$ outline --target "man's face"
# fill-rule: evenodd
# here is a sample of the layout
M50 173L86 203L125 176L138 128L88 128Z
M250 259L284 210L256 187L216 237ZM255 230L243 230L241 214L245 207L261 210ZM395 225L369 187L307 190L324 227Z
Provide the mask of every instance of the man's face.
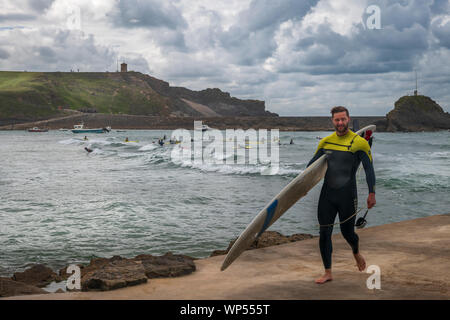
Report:
M347 115L345 111L341 112L339 112L334 114L332 118L332 121L336 131L338 135L342 135L346 133L348 129L348 126L350 119Z

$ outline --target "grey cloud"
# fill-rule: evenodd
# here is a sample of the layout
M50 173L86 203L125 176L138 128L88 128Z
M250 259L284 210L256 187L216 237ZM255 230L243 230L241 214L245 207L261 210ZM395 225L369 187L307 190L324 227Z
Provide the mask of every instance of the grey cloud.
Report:
M195 78L208 77L223 76L224 73L220 66L217 65L211 61L201 61L190 59L186 57L179 59L171 59L171 63L164 68L164 74L168 76L169 80L174 79L190 79Z
M164 0L159 1L157 0L142 1L136 0L120 0L117 7L109 16L115 26L129 28L145 27L149 28L164 27L171 29L175 29L188 26L186 22L177 8L169 2Z
M438 15L444 13L448 13L450 10L450 4L448 0L434 0L432 5L430 7L432 13Z
M449 49L450 49L450 21L448 21L444 24L442 26L442 19L437 19L433 22L432 27L432 32L434 36L438 39L440 44L445 47Z
M423 9L423 3L417 5L415 1L402 1L401 5L397 3L392 3L380 8L383 22L381 30L370 30L358 25L359 31L349 36L343 36L333 31L328 23L324 23L317 27L317 31L313 33L308 37L300 39L293 47L294 52L286 53L286 59L280 58L278 71L286 73L295 72L306 72L313 75L324 74L339 74L344 73L355 74L362 73L373 74L397 71L409 71L429 48L429 19L431 15L428 7L425 11L418 10L415 14L408 16L414 6ZM437 30L437 37L444 38L448 31L444 30ZM390 15L386 15L389 10Z
M223 31L222 22L222 18L220 14L216 11L204 8L200 8L196 11L195 15L201 18L203 22L201 26L196 24L195 27L183 33L183 38L189 40L185 43L186 47L182 47L178 46L179 49L191 52L201 52L207 50L213 50L220 47L220 42L219 38ZM186 30L180 30L181 32Z
M256 31L273 26L277 27L281 23L290 19L300 19L308 13L312 7L314 7L318 2L318 0L309 0L305 1L291 0L282 1L264 0L253 0L248 9L242 12L239 16L240 21L239 25L244 31L249 32Z
M26 27L22 26L8 26L6 27L0 27L0 31L5 30L23 29Z
M401 30L412 27L415 24L419 24L426 29L429 27L432 15L430 6L433 6L433 0L381 0L372 2L374 5L378 5L380 8L381 20L381 24L383 28L387 26L394 26L396 30ZM366 21L367 14L363 14L363 21Z
M253 0L249 8L239 14L239 21L228 30L219 35L219 39L223 48L231 53L234 58L234 62L241 65L254 65L271 56L276 47L273 36L281 23L290 19L299 20L309 12L311 8L317 4L317 0L302 1L294 0L283 1L259 0Z
M269 57L276 48L276 44L273 38L274 30L266 28L249 34L240 32L240 31L231 29L227 34L221 37L221 44L223 48L231 54L234 63L247 66L254 65Z
M153 29L150 36L152 40L154 40L161 46L163 50L167 50L171 51L175 50L185 52L188 50L186 45L184 36L182 32L178 30L174 30L163 28L159 28L154 30Z
M56 55L53 49L48 47L40 47L36 50L39 52L40 57L42 57L45 62L55 62L56 60Z
M116 59L117 54L109 48L96 44L93 34L87 37L78 31L63 31L45 28L24 32L21 30L14 30L10 35L14 42L14 46L7 60L0 60L0 68L7 68L11 70L50 71L67 71L71 69L80 69L80 71L104 71L113 66L115 71ZM40 43L42 38L52 39L52 42L44 46Z
M29 14L15 13L13 14L0 14L0 23L8 21L26 21L35 20L37 17L35 15Z
M1 48L0 49L0 59L8 59L10 56L10 54L5 50Z
M28 0L28 5L34 10L40 12L42 12L48 9L53 4L54 0Z

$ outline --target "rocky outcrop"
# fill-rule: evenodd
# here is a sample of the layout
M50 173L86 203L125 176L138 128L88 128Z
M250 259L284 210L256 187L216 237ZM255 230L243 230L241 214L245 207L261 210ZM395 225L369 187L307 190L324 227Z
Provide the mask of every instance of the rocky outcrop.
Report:
M218 114L225 116L278 116L278 115L265 110L265 102L257 100L241 100L230 96L229 92L224 92L217 88L208 88L208 89L196 92L191 92L190 96L202 104L207 106Z
M17 281L7 278L0 277L0 297L4 297L24 295L37 294L47 294L48 292L35 286L29 285L25 283Z
M74 125L83 122L87 128L92 128L103 127L107 125L111 126L113 130L120 129L143 129L166 130L174 130L180 128L192 130L194 125L194 121L200 121L212 128L221 130L230 129L241 129L245 130L250 129L278 129L281 131L329 131L334 129L329 117L220 117L162 117L127 115L114 115L98 113L96 114L82 114L74 115L70 118L56 119L43 122L35 122L23 124L17 124L13 127L9 126L4 127L0 127L0 130L10 130L13 128L17 130L23 130L37 126L51 129L68 128L72 129ZM361 128L362 127L382 121L385 121L386 117L355 117L351 119L358 119ZM382 130L377 125L377 132Z
M196 269L194 262L192 257L187 256L183 255L174 255L170 252L169 252L162 256L142 255L137 256L133 260L142 262L144 267L146 276L150 279L152 278L175 277L187 275L195 271Z
M194 262L194 258L183 255L175 255L169 252L162 256L154 256L145 254L139 255L131 259L115 256L111 258L93 258L87 266L80 266L81 276L81 291L101 291L112 290L144 283L153 278L176 277L190 274L196 270ZM71 275L66 275L67 266L59 271L61 276L66 278Z
M13 274L12 280L24 283L33 286L40 287L44 287L54 281L58 282L62 280L53 270L41 264L36 264L22 272L17 272Z
M229 92L224 92L218 88L210 88L199 91L195 91L180 87L171 87L168 83L150 76L137 73L135 75L140 77L151 86L154 91L161 95L169 98L173 106L180 112L175 114L187 116L200 116L203 114L191 106L186 100L195 103L206 106L215 113L221 116L278 116L277 114L265 110L265 102L258 100L242 100L231 96Z
M308 234L296 234L289 236L285 236L278 232L274 231L264 231L259 238L257 238L247 250L249 250L261 248L288 243L312 238L315 236ZM232 240L226 250L216 250L212 252L211 257L214 256L227 254L233 245L237 238Z
M81 279L81 291L88 291L97 290L101 291L112 290L129 286L137 285L142 283L146 283L147 279L143 265L140 261L134 261L116 256L110 259L99 258L101 259L92 259L89 266L83 268Z
M66 280L71 276L71 273L67 273L67 270L68 266L65 266L67 267L61 268L58 272L58 273L61 279ZM80 270L82 273L85 266L81 264L77 264L77 265L80 269Z
M395 102L395 108L386 115L386 131L394 132L399 131L405 132L424 131L434 131L450 129L450 114L443 111L443 110L437 103L427 96L419 95L415 96L404 96Z
M154 256L146 254L139 255L133 258L129 259L118 256L114 256L111 258L93 258L88 265L79 265L81 274L81 291L106 291L146 283L148 279L170 277L177 277L190 274L196 270L194 258L184 255L177 255L169 252L161 256ZM66 280L72 275L67 273L67 267L60 269L58 275L51 269L43 265L38 264L31 267L22 272L16 272L12 278L0 278L0 296L10 296L23 294L48 293L47 291L39 289L39 287L44 287L54 281L58 282Z
M197 259L184 255L177 255L169 252L161 256L142 254L130 259L117 256L110 258L93 258L88 265L79 265L81 273L81 291L106 291L146 283L149 279L185 276L197 270L194 262ZM67 267L60 269L58 275L49 268L43 265L35 265L23 272L16 272L12 279L6 278L0 278L0 296L9 296L25 294L49 293L36 286L44 287L53 281L59 282L65 280L71 275L67 273ZM274 231L266 231L253 243L249 249L254 249L267 247L311 238L314 236L307 234L297 234L286 236ZM234 239L225 250L216 250L210 256L225 254L229 251L235 241Z

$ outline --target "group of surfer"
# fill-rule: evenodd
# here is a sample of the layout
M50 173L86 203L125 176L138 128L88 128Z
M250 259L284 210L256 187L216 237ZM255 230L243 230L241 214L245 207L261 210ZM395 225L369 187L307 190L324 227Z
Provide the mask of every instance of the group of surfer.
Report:
M161 145L159 146L163 146L167 143L165 142L167 138L165 134L162 138L159 138L157 144ZM181 142L179 140L170 138L169 143L170 144L177 144ZM151 143L155 143L154 141Z
M164 146L167 138L165 134L163 137L158 139L157 144L161 145L159 146ZM169 140L169 144L179 144L180 142L179 140L170 138L172 139ZM89 153L91 153L93 150L87 147L83 148ZM125 142L131 142L127 136L124 141ZM293 139L292 137L289 144L291 145L294 144ZM86 136L82 139L86 141L88 141L89 140L87 136ZM281 145L281 144L278 139L279 144ZM193 140L194 139L191 139L191 143ZM151 142L154 143L155 143L155 141ZM132 142L136 142L138 141L134 141Z
M84 150L89 153L93 152L93 150L87 147L85 147ZM86 135L83 139L83 140L88 141L89 140Z
M158 139L157 144L161 145L159 146L163 146L167 143L165 142L167 138L165 134L163 137ZM169 140L169 144L179 144L180 142L179 140L170 138L172 139ZM89 153L91 153L93 150L87 147L83 148ZM128 137L126 137L124 141L125 142L138 142L136 141L130 141ZM83 139L84 141L88 141L89 140L87 136L86 135ZM155 143L155 141L151 142L154 143Z

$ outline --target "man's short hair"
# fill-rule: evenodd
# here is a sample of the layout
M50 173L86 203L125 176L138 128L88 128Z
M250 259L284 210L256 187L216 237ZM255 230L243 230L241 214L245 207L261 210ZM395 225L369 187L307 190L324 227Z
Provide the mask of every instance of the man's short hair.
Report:
M336 106L331 109L332 118L333 118L335 113L344 112L346 112L347 117L349 117L349 114L348 109L342 106Z

